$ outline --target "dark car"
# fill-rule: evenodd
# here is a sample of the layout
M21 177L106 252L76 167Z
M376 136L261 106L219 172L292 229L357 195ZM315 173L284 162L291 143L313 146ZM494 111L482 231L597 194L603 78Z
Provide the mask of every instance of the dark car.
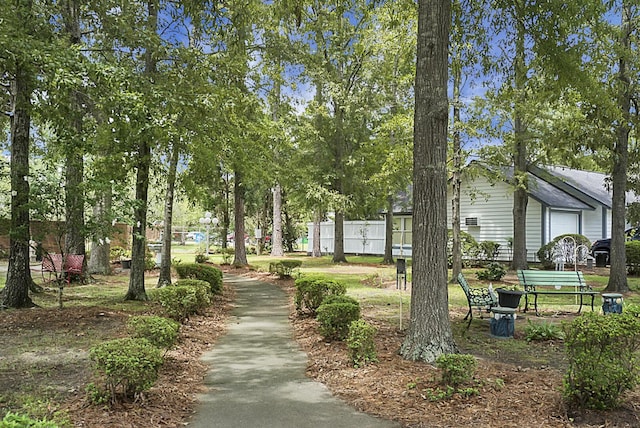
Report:
M602 263L601 258L604 258L604 263L609 265L610 261L610 252L611 238L596 240L592 245L591 249L591 253L596 260L596 265L600 265ZM627 241L636 240L640 240L640 228L630 228L625 231L625 236Z

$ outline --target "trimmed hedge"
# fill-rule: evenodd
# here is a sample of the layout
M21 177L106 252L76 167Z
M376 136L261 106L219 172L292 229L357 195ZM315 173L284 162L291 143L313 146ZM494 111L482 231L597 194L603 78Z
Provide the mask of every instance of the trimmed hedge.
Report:
M213 294L219 294L222 290L222 285L223 275L221 270L209 265L198 263L189 263L187 264L181 264L176 266L176 271L180 279L195 279L205 281L210 284L210 292Z
M170 318L180 322L188 319L190 315L198 313L207 307L210 303L209 287L202 284L188 286L182 285L164 287L158 290L155 294Z
M294 299L297 311L302 311L306 310L315 315L318 308L327 296L336 295L344 295L346 292L346 286L342 283L319 276L303 276L295 281L296 292Z
M343 295L336 295L325 298L317 310L317 319L320 325L320 333L328 340L343 340L348 336L350 324L360 318L360 309L359 302L351 297Z
M134 316L129 319L127 323L127 329L130 335L135 338L145 338L156 347L168 350L174 346L177 340L180 324L171 319L157 316Z
M119 393L123 394L125 398L134 398L136 394L143 392L151 388L157 379L159 369L163 362L161 350L152 345L147 339L139 338L124 338L104 342L90 349L89 357L95 364L95 369L104 379L106 388L110 395L112 401L116 401Z

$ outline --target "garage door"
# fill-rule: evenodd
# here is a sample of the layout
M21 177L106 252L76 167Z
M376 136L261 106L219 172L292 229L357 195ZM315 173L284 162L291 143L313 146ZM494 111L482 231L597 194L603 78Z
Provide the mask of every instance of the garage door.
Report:
M550 240L560 235L567 234L575 234L579 233L579 213L574 212L552 211L550 217Z

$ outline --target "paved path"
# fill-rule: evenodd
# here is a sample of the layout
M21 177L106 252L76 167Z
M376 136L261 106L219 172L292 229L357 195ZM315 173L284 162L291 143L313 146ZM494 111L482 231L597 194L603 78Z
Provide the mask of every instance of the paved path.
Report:
M237 292L236 306L230 318L227 332L203 358L211 367L205 382L210 391L199 397L200 403L195 416L189 426L197 428L219 427L224 428L300 428L354 428L391 428L399 425L358 412L333 396L323 384L311 380L305 376L307 358L293 339L288 319L287 295L275 285L250 279L227 276L225 282L232 282Z

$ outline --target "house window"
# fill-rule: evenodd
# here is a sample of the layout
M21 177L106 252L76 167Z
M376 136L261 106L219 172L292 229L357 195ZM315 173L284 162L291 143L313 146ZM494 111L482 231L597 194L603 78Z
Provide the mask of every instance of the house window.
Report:
M394 217L393 246L395 248L399 248L406 249L411 248L412 244L412 217Z

